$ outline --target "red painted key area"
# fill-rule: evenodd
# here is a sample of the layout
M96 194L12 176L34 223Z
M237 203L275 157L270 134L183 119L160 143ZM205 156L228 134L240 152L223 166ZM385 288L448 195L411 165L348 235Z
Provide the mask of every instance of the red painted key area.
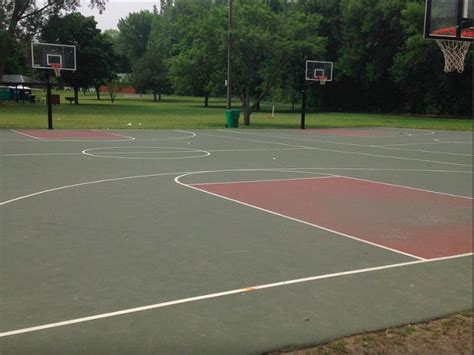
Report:
M472 199L374 182L343 177L328 177L322 178L273 181L205 184L192 185L193 187L319 226L416 256L429 259L469 253L473 252L472 233Z

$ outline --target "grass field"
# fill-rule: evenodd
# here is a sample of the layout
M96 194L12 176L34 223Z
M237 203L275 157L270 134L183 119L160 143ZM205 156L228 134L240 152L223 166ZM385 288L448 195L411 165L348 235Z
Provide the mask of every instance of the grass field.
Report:
M71 92L60 92L61 98L61 105L53 107L54 128L105 128L124 129L128 128L159 129L177 129L222 128L225 123L225 98L211 98L208 108L203 107L203 98L193 97L164 96L161 102L153 102L151 95L127 97L119 95L114 103L110 102L107 95L103 95L100 101L96 100L95 93L80 94L80 105L70 105L63 97L71 96ZM309 112L306 117L306 128L352 127L394 127L428 129L461 130L467 131L473 129L473 121L469 119L463 119L394 115L347 113L319 113ZM45 104L13 103L2 103L0 107L0 128L47 128L47 112ZM251 117L251 128L299 128L300 119L299 106L294 113L289 105L275 104L275 117L271 118L271 109L272 103L263 103L261 112L253 113ZM241 105L236 98L233 103L237 107ZM38 96L45 96L42 91Z

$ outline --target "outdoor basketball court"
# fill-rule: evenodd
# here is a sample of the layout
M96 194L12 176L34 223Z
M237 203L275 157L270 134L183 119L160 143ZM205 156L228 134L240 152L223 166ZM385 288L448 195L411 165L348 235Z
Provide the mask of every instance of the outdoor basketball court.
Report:
M316 130L199 130L195 131L129 130L0 130L1 197L1 311L0 348L2 354L50 353L256 353L318 342L346 335L429 319L472 308L472 133L384 128Z

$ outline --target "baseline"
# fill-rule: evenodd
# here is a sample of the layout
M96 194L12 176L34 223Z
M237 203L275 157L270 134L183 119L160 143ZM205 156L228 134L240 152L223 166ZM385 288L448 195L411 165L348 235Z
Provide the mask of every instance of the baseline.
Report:
M28 130L21 130L11 129L12 132L34 139L38 141L49 142L108 142L112 141L116 142L127 141L131 141L135 140L135 137L122 135L110 132L103 131L97 130L76 130L85 134L84 138L71 136L71 139L66 139L68 135L64 136L59 135L61 130L47 131L50 136L41 137L31 134L32 131L44 131L39 129L37 130L32 129ZM86 133L94 132L102 134L102 136L97 136L97 139L87 139L94 136ZM98 139L108 135L116 137L121 137L125 139L109 138L111 139ZM58 134L58 137L51 136L54 134ZM66 130L69 131L75 131L73 130Z
M331 144L353 146L364 148L372 148L392 150L408 151L425 153L432 154L439 154L461 156L468 156L472 157L474 155L468 154L447 152L433 151L418 149L406 149L393 147L399 145L414 145L433 144L431 143L416 143L385 145L375 145L369 144L369 145L353 143L341 142L328 141L324 141L313 139L291 137L275 135L262 134L246 132L237 132L233 131L229 133L241 134L254 135L261 137L283 138L283 139L303 141L313 142L327 144ZM217 131L224 132L228 131L219 130ZM319 149L318 147L313 149Z
M234 137L222 135L218 135L203 133L199 133L200 135L204 135L237 140L248 141L278 145L291 146L289 147L308 149L344 154L348 154L368 156L382 158L394 159L398 160L411 161L419 161L427 163L432 163L448 165L468 167L472 167L473 165L448 162L430 160L413 158L409 158L393 156L381 155L369 153L356 152L352 151L344 151L332 149L320 148L304 146L295 145L283 143L260 140L245 138ZM239 133L244 134L244 132L229 132L232 133Z

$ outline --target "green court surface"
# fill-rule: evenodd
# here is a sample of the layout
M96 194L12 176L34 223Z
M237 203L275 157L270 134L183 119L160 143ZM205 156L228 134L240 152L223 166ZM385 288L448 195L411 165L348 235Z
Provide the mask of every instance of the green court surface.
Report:
M262 130L0 130L0 220L1 224L0 291L0 354L253 354L290 347L307 345L351 334L435 318L454 312L472 309L472 133L388 128L356 128L352 129Z

